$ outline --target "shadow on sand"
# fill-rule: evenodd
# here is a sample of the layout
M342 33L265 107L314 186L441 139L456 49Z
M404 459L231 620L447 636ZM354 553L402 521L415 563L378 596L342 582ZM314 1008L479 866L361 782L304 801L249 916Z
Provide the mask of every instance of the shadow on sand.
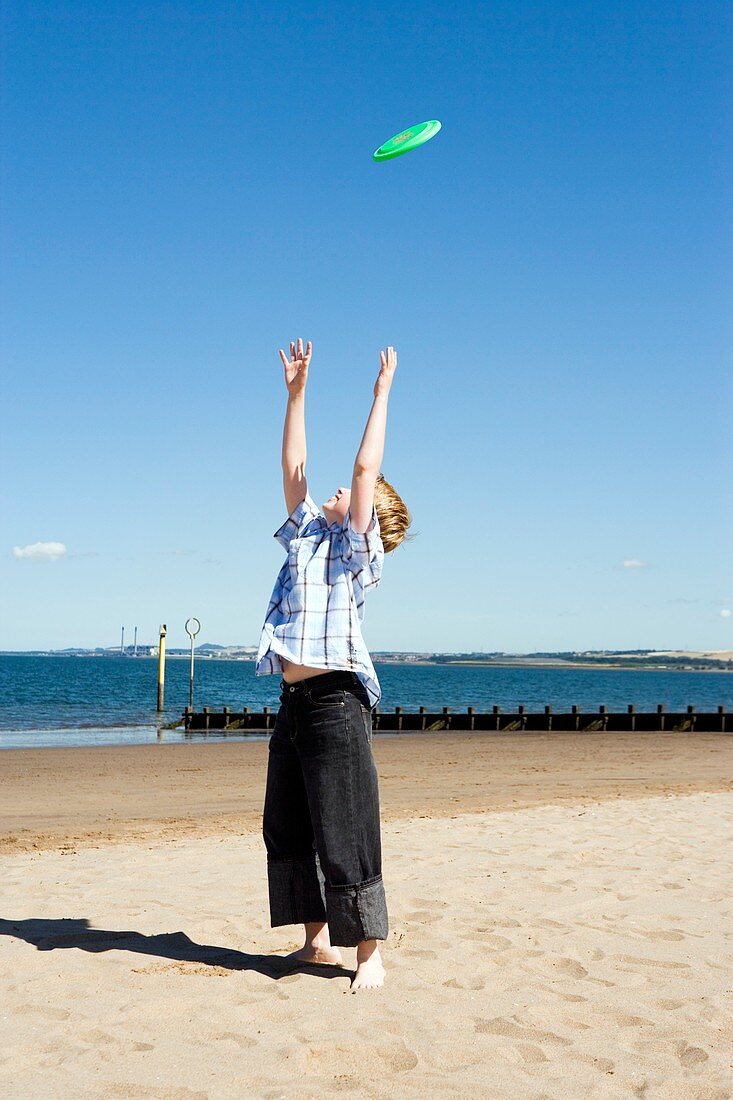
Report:
M155 935L145 935L135 931L118 931L93 928L87 918L31 919L15 921L0 918L0 934L24 940L42 952L73 948L94 953L117 950L182 962L189 962L226 968L235 971L253 971L273 980L298 972L329 979L354 975L354 971L347 968L324 964L295 963L283 956L254 954L194 942L183 932L164 933Z

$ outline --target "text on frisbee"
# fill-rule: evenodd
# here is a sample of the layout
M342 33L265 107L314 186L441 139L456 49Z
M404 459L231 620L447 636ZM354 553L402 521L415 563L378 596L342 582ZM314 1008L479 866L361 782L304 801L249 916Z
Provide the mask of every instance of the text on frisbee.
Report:
M441 123L437 120L429 120L412 126L396 135L379 147L373 154L373 160L378 161L387 160L399 156L416 148L429 140L436 135L441 128Z

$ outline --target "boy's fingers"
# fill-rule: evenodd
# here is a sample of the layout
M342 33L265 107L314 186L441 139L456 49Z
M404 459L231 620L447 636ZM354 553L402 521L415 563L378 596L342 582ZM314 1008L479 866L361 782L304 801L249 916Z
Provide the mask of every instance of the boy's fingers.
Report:
M288 367L288 360L283 349L279 349L279 354L284 367Z
M290 355L291 359L295 359L295 345L293 341L290 341Z
M302 338L298 338L297 343L297 356L300 360L303 356L303 345Z
M385 369L387 364L386 361L385 356L383 352L380 352L380 358L381 366Z

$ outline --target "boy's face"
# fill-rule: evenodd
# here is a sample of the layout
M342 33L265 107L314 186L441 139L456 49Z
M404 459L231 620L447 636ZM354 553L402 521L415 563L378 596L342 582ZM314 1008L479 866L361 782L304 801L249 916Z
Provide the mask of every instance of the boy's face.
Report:
M344 487L340 487L322 506L323 513L329 526L335 522L342 524L350 503L351 489Z

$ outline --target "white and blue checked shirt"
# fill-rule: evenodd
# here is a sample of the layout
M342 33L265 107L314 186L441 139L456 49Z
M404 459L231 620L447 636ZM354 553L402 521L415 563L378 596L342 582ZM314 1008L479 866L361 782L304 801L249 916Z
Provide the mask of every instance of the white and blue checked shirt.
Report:
M280 656L293 663L331 670L353 670L365 686L373 708L381 698L381 688L361 632L364 610L365 593L379 583L385 553L375 507L366 533L353 532L350 523L350 510L345 514L343 525L335 521L331 526L308 493L274 535L289 553L279 573L272 593L261 635L255 669L257 676L283 672Z

